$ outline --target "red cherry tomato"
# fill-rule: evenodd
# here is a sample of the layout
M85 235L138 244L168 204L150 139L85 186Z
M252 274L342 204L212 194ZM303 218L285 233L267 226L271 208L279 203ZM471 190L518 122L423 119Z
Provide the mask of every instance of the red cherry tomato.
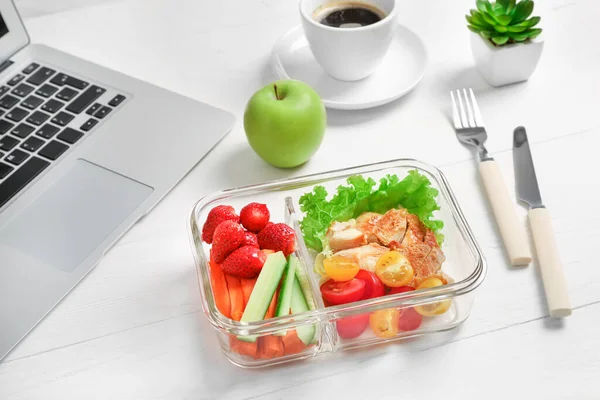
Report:
M398 324L399 330L404 331L410 331L415 330L421 325L423 318L413 307L401 310L400 312ZM392 289L389 294L395 294L407 292L416 290L414 287L408 286L403 286L399 287L393 288Z
M359 315L343 318L337 321L336 322L337 330L341 338L348 339L355 338L361 335L369 324L369 314L362 314Z
M415 290L415 288L410 286L401 286L399 287L395 287L391 289L389 293L390 295L402 293Z
M413 307L401 310L400 311L399 320L398 324L399 330L404 331L409 331L416 330L422 324L423 316L417 312Z
M352 278L351 280L342 282L337 282L330 279L321 285L320 289L324 299L332 305L337 305L349 303L357 301L363 297L365 289L365 282L359 279Z
M380 279L378 278L376 274L366 270L361 269L356 275L355 278L361 280L365 282L365 290L362 299L368 299L383 296L385 293L384 286Z

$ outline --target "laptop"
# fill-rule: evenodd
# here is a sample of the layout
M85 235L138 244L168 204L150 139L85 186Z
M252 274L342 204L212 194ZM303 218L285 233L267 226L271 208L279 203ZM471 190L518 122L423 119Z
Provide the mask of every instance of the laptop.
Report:
M156 204L232 127L235 119L231 114L45 46L30 44L26 30L12 0L0 0L0 360L97 264L109 247Z

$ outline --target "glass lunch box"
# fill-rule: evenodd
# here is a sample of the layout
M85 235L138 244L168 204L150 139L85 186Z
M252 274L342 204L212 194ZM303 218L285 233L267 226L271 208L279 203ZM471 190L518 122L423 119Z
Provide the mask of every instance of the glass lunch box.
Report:
M485 275L486 263L483 255L444 175L436 167L411 159L401 159L255 185L225 190L204 197L194 205L190 219L190 239L195 260L203 309L209 321L215 329L221 347L228 359L236 365L243 367L263 367L308 358L324 353L357 348L452 329L466 320L470 313L474 299L472 291L480 285ZM445 238L441 247L446 257L441 270L453 279L443 286L384 296L340 305L325 307L320 291L320 276L313 271L316 253L308 250L304 242L299 223L303 216L298 203L300 196L311 191L315 185L324 186L330 194L349 177L358 174L378 180L388 174L395 174L401 179L413 168L430 179L432 187L439 191L437 199L440 210L436 211L434 217L444 222L443 234ZM216 306L211 285L209 257L210 246L201 240L202 227L210 210L217 205L225 204L233 206L237 211L250 202L266 203L271 213L271 222L285 222L296 231L296 254L300 265L307 277L315 309L306 312L246 323L233 320L220 313ZM414 331L400 331L393 337L382 338L375 335L372 330L367 329L358 337L347 339L340 337L336 328L337 321L374 313L379 310L394 309L402 310L443 301L451 301L450 308L443 314L423 317L422 324ZM238 341L238 337L257 337L256 345L271 340L271 336L296 330L305 326L314 326L315 335L310 345L289 347L290 351L272 351L266 358L247 351L248 344Z

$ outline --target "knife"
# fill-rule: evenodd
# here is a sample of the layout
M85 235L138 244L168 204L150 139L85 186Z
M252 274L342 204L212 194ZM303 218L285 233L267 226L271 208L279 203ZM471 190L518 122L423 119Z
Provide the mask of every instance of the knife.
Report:
M525 128L517 127L514 131L513 147L515 176L518 198L523 202L528 204L530 208L528 215L537 253L543 284L551 317L560 318L571 315L572 310L566 282L553 232L550 216L542 201Z

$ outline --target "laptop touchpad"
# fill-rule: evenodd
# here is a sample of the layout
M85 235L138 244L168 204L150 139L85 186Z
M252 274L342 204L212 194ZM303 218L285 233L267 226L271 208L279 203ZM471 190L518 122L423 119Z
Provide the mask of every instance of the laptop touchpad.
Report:
M5 226L0 229L0 243L11 246L45 263L66 272L72 271L106 239L154 190L150 187L83 160L77 160L73 167Z

